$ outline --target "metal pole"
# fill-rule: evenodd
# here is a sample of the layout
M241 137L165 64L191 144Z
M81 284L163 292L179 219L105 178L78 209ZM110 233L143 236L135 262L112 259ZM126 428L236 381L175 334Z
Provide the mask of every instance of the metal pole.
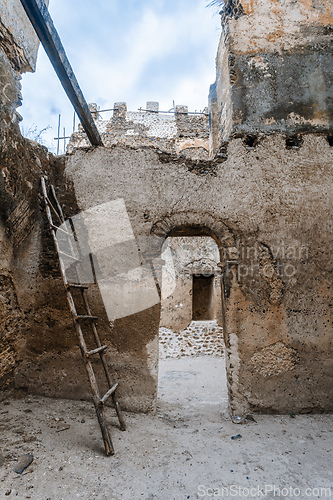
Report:
M57 143L57 156L59 153L60 137L60 127L61 119L61 115L59 114L58 122L58 126Z
M93 119L69 61L65 51L47 8L43 0L20 0L20 1L28 16L56 72L65 91L81 121L83 127L92 145L97 146L103 146L102 140Z

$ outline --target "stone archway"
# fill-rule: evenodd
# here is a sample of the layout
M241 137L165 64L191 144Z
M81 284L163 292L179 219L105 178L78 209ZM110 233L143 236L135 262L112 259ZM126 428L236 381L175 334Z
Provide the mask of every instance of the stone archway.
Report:
M235 246L235 239L229 227L223 222L214 218L211 214L186 211L187 212L178 212L165 217L153 224L151 231L151 235L161 238L162 244L168 236L200 236L207 235L212 237L217 243L221 254L221 249Z
M230 253L234 250L236 245L234 236L231 230L223 221L217 220L210 214L205 213L201 214L194 212L181 212L170 215L155 223L152 227L151 234L155 239L155 255L161 251L163 244L168 237L175 236L210 236L216 241L219 251L222 277L221 281L222 311L224 339L226 350L226 366L229 400L229 404L232 412L241 407L241 397L237 398L238 372L234 368L230 360L239 354L231 351L229 337L229 333L227 327L226 314L228 314L226 303L225 283L228 281L227 285L230 293L230 289L233 285L235 277L235 272L224 277L223 268L224 264Z

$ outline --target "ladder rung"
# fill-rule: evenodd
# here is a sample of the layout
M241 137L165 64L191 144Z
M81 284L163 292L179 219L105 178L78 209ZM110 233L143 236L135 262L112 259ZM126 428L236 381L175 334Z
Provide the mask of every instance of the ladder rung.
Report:
M104 346L101 346L97 348L86 353L86 357L88 357L92 355L96 354L105 350L106 350L108 346L106 345L102 345Z
M71 283L67 283L66 286L68 288L75 288L84 289L84 290L89 288L89 286L80 284Z
M119 384L118 382L111 387L101 399L99 403L100 406L104 405L104 404L107 400L116 390Z
M59 249L59 254L61 254L61 255L66 257L76 262L80 262L80 259L78 259L75 257L64 252L60 250Z
M80 320L90 320L94 321L99 319L98 318L97 316L87 315L78 315L74 317L76 318L75 319L79 321Z
M57 231L59 231L67 235L68 236L73 236L70 233L58 226L54 224L50 224L51 227Z

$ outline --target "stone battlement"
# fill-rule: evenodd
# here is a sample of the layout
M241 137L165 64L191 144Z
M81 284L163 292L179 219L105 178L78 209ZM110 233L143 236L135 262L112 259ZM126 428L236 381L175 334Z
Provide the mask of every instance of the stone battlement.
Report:
M126 102L118 102L114 104L112 117L104 120L96 103L90 103L89 107L105 146L109 147L116 144L123 144L133 147L152 146L168 152L178 154L182 153L192 158L209 159L209 117L207 107L201 113L189 112L187 106L178 106L169 111L159 111L159 102L147 101L145 110L141 108L137 111L128 111ZM72 152L75 148L89 147L89 143L81 125L79 125L79 131L73 134L68 145L68 152Z

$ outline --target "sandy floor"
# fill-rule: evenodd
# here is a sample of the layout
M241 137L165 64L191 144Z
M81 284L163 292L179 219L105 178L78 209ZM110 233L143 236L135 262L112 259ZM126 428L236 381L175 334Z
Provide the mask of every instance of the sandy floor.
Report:
M113 410L107 410L116 453L113 457L104 457L99 430L92 405L88 403L29 396L8 399L0 404L1 447L0 456L0 498L51 500L94 499L137 500L141 499L178 500L208 498L333 498L333 438L332 415L273 416L255 415L256 422L238 426L231 422L226 410L227 404L225 382L220 375L223 370L223 359L207 357L171 359L161 362L159 406L157 415L126 414L128 431L122 432L117 428ZM34 462L20 475L12 471L19 455L29 452L34 454ZM241 439L230 439L240 433Z

